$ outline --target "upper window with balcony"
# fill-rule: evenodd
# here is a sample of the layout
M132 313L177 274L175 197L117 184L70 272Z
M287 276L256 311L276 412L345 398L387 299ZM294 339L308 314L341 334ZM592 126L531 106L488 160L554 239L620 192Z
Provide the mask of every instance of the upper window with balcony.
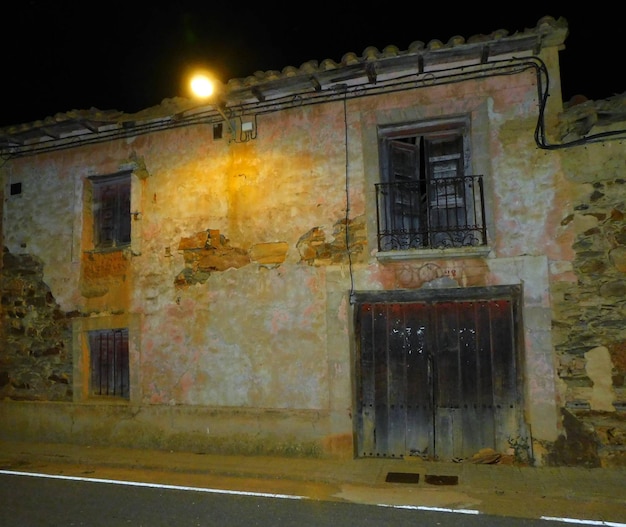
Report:
M448 120L379 128L379 142L381 166L381 181L376 184L378 240L378 251L395 251L417 249L440 249L483 246L487 244L482 176L469 174L467 169L470 165L468 123L464 120Z

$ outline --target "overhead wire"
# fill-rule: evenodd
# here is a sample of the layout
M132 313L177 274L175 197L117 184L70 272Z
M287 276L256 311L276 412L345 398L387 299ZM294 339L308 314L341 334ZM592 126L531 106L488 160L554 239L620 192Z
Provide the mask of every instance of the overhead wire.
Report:
M252 115L255 120L261 115L295 107L323 104L331 101L373 96L491 77L518 74L529 69L534 69L536 73L538 94L538 112L534 135L535 144L540 148L551 150L567 148L605 140L626 138L626 129L595 133L576 140L559 143L549 143L546 137L545 115L549 94L550 82L547 67L539 56L505 59L472 66L458 66L435 72L410 72L382 82L370 82L350 87L335 84L324 90L295 95L291 94L265 101L257 101L228 106L229 115L236 119ZM0 156L6 159L21 157L138 136L182 127L220 123L223 119L220 112L211 107L207 109L186 114L189 110L179 112L174 115L144 123L129 125L121 121L116 128L102 131L90 131L71 137L51 140L40 144L9 147L0 152ZM336 86L343 86L340 91Z

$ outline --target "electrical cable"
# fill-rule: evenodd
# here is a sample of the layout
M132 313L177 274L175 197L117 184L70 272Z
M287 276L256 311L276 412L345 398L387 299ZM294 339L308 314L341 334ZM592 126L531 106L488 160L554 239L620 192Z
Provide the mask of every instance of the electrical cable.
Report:
M545 112L549 95L549 76L545 63L537 56L507 59L473 66L459 66L436 72L417 73L413 72L399 76L384 82L374 82L349 88L342 85L343 90L337 90L337 84L328 89L296 96L292 94L267 101L252 102L228 107L229 113L234 117L253 114L256 121L256 116L291 108L331 102L340 98L359 98L467 81L468 80L518 74L531 68L536 71L539 102L537 122L534 133L535 144L540 148L552 150L572 147L605 140L626 138L626 130L618 130L589 135L576 140L563 143L548 143L546 137ZM133 126L123 122L117 123L118 127L112 130L88 132L68 138L54 139L45 144L21 146L6 148L1 152L0 156L7 159L66 149L118 139L122 139L181 127L221 123L221 112L212 108L186 116L183 112L160 120ZM545 77L545 89L542 81Z
M345 181L346 203L345 226L345 241L349 267L350 283L349 299L351 304L354 296L354 281L352 255L352 251L350 245L349 227L350 225L350 207L349 184L349 159L348 136L347 102L344 96L343 103L344 129L345 161Z

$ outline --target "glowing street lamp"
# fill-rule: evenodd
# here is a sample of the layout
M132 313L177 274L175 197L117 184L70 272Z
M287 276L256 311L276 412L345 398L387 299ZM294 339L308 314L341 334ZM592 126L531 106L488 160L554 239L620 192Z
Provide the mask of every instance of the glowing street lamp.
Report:
M220 98L222 90L221 84L216 80L206 73L202 72L197 72L190 77L189 86L192 94L197 98L204 99L215 99L215 108L226 122L233 137L236 137L236 132L231 122L225 114L223 108L224 105Z
M206 75L200 73L193 76L190 81L190 86L192 93L198 97L203 98L207 98L212 96L215 92L215 82Z

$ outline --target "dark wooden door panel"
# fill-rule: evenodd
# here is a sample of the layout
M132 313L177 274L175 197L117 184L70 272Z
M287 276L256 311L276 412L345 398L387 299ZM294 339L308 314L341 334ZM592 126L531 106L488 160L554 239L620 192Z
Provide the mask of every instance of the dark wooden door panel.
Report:
M519 434L519 425L521 409L521 400L517 389L518 381L517 363L514 349L512 349L511 343L514 338L514 332L511 301L505 300L490 303L490 312L493 326L496 330L492 332L493 391L494 419L496 424L495 431L495 441L496 449L505 449L508 445L508 439Z
M406 368L407 387L406 389L407 421L405 451L408 455L421 456L428 456L433 454L434 448L433 425L432 360L426 338L430 312L428 306L423 303L412 304L411 309L405 309L405 319L407 335Z
M408 345L407 338L408 329L405 320L406 311L401 304L394 303L388 305L388 360L388 405L389 427L388 431L389 441L389 449L387 453L393 457L402 457L405 452L405 439L407 424L407 386L406 357Z
M357 436L358 454L362 456L373 456L376 450L375 439L375 409L374 345L374 310L372 304L361 304L358 315L356 330L360 337L360 342L368 344L360 346L359 365L357 380L359 387L357 391Z
M375 449L375 455L384 456L390 454L389 439L389 407L388 384L388 360L389 342L388 337L389 333L388 326L389 321L388 312L388 304L374 304L373 312L374 336L373 346L374 350L374 403Z
M487 415L480 409L478 405L481 398L478 380L480 374L479 369L481 364L488 361L480 355L486 351L479 347L478 334L484 332L479 324L478 315L478 303L471 301L457 303L459 326L459 361L461 373L460 389L462 396L460 407L461 421L459 425L463 439L461 451L478 451L482 446L491 442L493 437L485 436L483 432L483 426L491 422L491 412Z
M519 387L514 303L512 299L492 299L452 300L413 302L365 302L358 304L356 321L357 335L357 449L360 456L400 457L414 455L440 459L464 458L472 455L482 448L493 448L501 452L506 450L509 438L516 435L522 427L522 405Z

